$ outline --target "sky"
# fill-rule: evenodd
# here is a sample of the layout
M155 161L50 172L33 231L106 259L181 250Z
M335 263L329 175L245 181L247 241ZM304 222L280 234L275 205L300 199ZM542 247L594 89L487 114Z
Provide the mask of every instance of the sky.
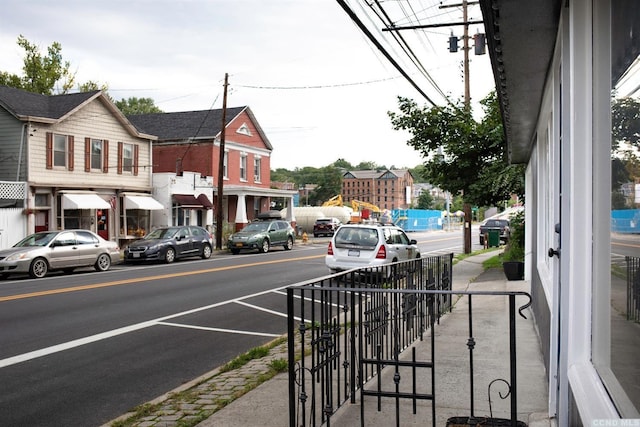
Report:
M53 42L61 43L63 60L70 62L78 83L92 81L107 85L111 96L117 100L131 97L150 98L165 112L190 111L222 108L224 76L228 74L228 107L249 106L273 147L270 168L324 167L341 158L355 165L363 161L394 168L414 167L423 161L418 153L406 144L410 134L393 130L387 112L398 111L398 96L409 98L426 107L432 106L374 46L335 0L57 0L5 0L0 18L0 71L22 75L24 52L16 43L19 34L39 47L43 55ZM442 93L454 100L464 98L463 52L448 53L448 38L452 32L461 36L462 26L403 32L407 38L414 37L410 44L440 91L421 80L418 85L438 106L447 103ZM472 56L470 78L471 98L474 103L486 96L494 87L488 55ZM462 12L457 8L442 9L436 0L411 0L410 13L422 13L422 22L440 23L462 21ZM348 4L383 43L391 37L364 9L362 0L346 0ZM410 77L420 80L398 48L388 45ZM470 10L469 19L482 19L478 6ZM403 0L383 1L390 6L402 6ZM470 32L483 31L481 24L471 27Z

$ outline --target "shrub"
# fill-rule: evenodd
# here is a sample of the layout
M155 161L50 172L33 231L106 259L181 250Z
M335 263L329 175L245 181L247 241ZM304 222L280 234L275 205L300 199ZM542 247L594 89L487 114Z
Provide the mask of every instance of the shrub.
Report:
M525 226L524 210L522 210L513 215L510 220L510 236L503 255L503 261L524 261Z

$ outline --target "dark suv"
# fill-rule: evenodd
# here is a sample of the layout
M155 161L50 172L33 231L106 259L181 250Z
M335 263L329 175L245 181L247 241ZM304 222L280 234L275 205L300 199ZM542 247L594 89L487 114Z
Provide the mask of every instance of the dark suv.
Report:
M500 236L500 241L508 242L510 234L510 225L509 220L505 219L493 219L491 218L484 221L480 226L480 230L479 243L484 246L485 240L485 235L491 231L498 231Z
M324 235L333 236L335 232L342 223L336 218L320 218L316 220L313 229L313 233L314 237L318 237Z

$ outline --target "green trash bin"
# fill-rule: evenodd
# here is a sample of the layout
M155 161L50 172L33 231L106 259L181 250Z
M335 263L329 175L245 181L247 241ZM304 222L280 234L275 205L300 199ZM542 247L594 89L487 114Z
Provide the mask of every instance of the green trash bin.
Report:
M500 231L498 230L488 230L488 247L496 247L500 246Z

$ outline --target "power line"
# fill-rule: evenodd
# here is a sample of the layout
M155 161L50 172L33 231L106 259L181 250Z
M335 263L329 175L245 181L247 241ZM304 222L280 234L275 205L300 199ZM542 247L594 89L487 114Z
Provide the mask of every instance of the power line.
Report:
M403 76L432 106L436 105L433 101L416 83L392 57L380 43L371 33L357 16L353 12L345 2L344 0L337 0L339 4L352 20L370 40L382 53Z

